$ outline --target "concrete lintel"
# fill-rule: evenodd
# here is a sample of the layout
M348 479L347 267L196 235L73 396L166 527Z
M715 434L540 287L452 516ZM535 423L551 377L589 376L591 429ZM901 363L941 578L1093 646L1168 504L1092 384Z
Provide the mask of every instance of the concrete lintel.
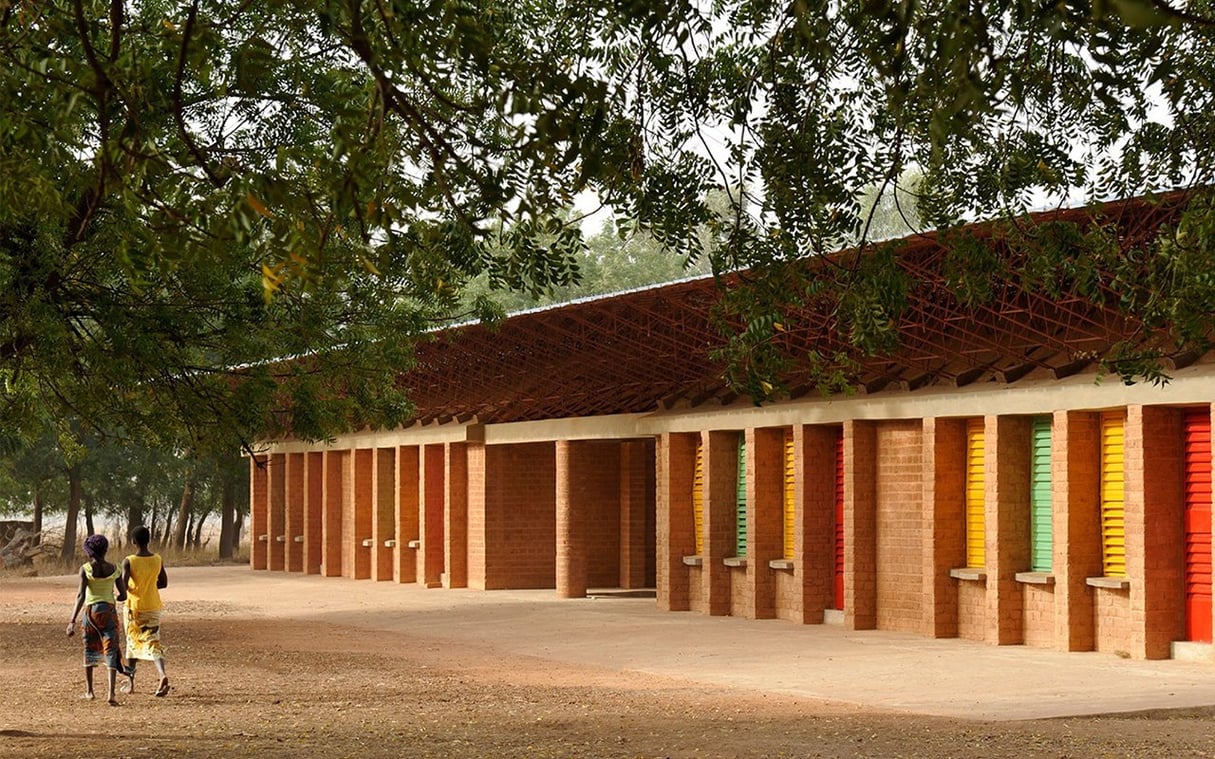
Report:
M487 445L518 444L538 442L628 439L650 436L638 429L641 414L624 414L603 416L545 420L488 425L484 429L483 442Z
M959 388L947 386L929 386L913 392L888 390L868 395L836 395L825 398L811 394L800 400L757 407L745 400L729 407L710 407L657 411L638 421L638 433L651 434L693 432L708 429L737 429L839 423L848 420L873 420L1000 415L1035 415L1046 409L1077 410L1134 405L1161 405L1208 404L1215 395L1215 365L1200 363L1173 371L1166 392L1148 382L1129 385L1111 381L1100 382L1096 372L1083 372L1060 380L1024 379L1015 383L979 382Z

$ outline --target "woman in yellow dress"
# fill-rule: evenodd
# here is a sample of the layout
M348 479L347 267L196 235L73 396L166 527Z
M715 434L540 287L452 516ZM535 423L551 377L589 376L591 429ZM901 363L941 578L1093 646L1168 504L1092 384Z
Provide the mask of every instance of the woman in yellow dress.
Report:
M167 587L168 581L161 556L149 550L150 532L147 527L141 525L132 530L131 537L138 550L124 559L122 577L127 589L127 598L124 613L124 622L127 640L128 671L130 690L134 689L134 673L137 660L149 660L155 662L160 678L155 696L162 697L167 695L170 688L165 666L160 634L162 605L159 590Z

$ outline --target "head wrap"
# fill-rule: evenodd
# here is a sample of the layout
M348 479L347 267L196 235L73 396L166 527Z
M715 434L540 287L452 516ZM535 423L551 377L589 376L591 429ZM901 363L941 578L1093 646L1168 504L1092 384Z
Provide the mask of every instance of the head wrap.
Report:
M108 550L108 540L104 535L98 534L94 534L89 536L84 540L83 549L86 555L90 558L96 561L103 560Z

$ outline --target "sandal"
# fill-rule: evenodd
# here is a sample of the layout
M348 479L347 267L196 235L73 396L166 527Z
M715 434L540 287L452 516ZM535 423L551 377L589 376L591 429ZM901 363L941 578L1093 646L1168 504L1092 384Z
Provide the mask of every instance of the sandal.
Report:
M157 689L154 694L157 697L163 697L167 696L171 689L171 687L167 680L163 680Z

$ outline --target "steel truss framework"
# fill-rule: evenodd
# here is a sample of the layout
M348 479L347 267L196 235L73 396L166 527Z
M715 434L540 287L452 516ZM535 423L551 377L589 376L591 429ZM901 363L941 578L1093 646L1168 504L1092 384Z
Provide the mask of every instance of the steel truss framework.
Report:
M513 315L496 328L473 324L443 330L417 348L417 364L401 377L417 407L417 421L422 424L475 420L492 423L644 412L673 407L732 402L739 396L725 383L725 366L709 355L726 341L710 319L720 287L711 276ZM989 246L1005 265L989 281L991 297L977 305L963 306L943 272L947 250L935 233L899 240L897 264L914 283L898 323L899 348L888 356L858 356L836 329L833 302L818 302L789 314L790 328L780 335L790 356L850 354L849 379L858 391L871 393L890 388L915 389L929 385L963 386L977 382L1014 382L1030 374L1062 377L1088 368L1119 341L1133 335L1141 347L1152 347L1155 338L1118 310L1119 294L1103 284L1100 297L1050 296L1022 285L1018 274L1023 256L1011 250L994 224L968 226L965 231ZM1116 202L1093 209L1071 209L1035 214L1022 222L1027 226L1059 221L1101 225L1115 234L1124 252L1152 241L1161 226L1175 220L1185 198L1174 196ZM841 276L856 251L847 251L829 259L811 259L796 265L811 267L811 277ZM785 378L792 398L813 391L811 373L795 364ZM1165 355L1166 364L1176 367L1197 358ZM720 284L737 287L738 278L725 278Z

